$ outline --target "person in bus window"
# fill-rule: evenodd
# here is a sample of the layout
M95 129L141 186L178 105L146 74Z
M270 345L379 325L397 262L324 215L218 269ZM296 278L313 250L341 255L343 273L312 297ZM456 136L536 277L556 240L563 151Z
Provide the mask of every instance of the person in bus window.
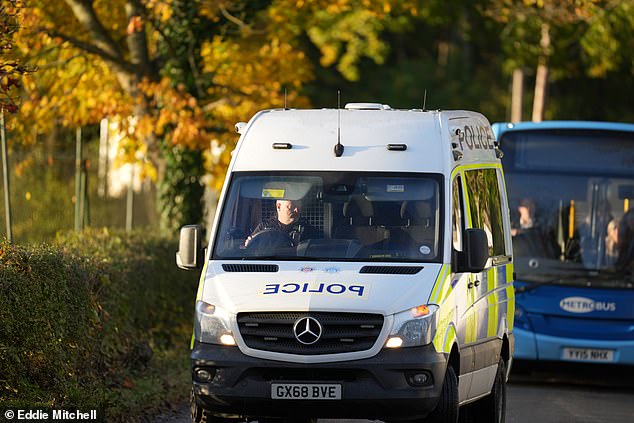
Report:
M520 200L517 209L518 219L512 224L511 233L513 237L513 247L516 254L520 256L554 257L553 248L549 244L545 229L536 216L536 207L533 200L527 198Z
M625 271L632 271L634 266L634 209L629 209L623 216L618 229L619 243L619 255L615 265L617 269Z
M618 234L618 221L615 219L611 219L608 223L606 230L605 245L605 254L606 258L605 263L607 266L611 266L615 264L618 258L619 253Z
M302 205L301 201L297 200L277 200L275 205L276 207L276 215L258 224L252 233L245 241L245 247L248 246L252 239L262 232L269 231L276 231L288 237L292 246L296 246L301 241L317 237L317 230L304 219L300 217Z
M525 199L520 200L517 209L519 219L516 223L515 227L511 231L513 236L521 233L536 226L535 215L536 208L534 202L530 199Z

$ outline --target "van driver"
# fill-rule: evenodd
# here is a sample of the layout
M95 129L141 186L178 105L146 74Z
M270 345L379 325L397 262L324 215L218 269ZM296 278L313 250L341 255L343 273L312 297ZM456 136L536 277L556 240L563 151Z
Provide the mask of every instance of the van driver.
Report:
M290 239L292 246L296 246L299 242L307 239L316 238L318 234L316 229L300 217L302 202L298 200L276 200L276 216L272 217L266 221L259 223L252 233L245 241L245 248L249 243L258 233L266 231L278 231L285 235Z

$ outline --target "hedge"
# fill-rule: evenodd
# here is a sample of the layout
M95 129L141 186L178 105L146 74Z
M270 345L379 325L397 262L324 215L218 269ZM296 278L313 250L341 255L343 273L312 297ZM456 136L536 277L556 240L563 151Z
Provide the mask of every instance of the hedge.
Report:
M23 246L0 242L0 407L100 408L108 420L129 421L168 404L185 401L189 391L188 352L197 279L195 272L184 272L177 269L174 262L175 243L147 232L128 235L100 230L93 230L82 233L59 236L52 245Z

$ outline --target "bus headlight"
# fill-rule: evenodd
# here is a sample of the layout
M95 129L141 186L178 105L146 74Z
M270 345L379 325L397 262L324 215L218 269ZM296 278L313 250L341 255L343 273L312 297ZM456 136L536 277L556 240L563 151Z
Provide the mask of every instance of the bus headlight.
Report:
M437 305L432 304L428 305L422 305L402 312L394 315L394 322L392 330L384 347L391 348L408 347L425 345L430 344L435 334L437 310L440 308Z
M230 329L230 316L224 309L207 303L203 301L197 301L195 311L194 336L199 342L226 345L236 345L235 340Z

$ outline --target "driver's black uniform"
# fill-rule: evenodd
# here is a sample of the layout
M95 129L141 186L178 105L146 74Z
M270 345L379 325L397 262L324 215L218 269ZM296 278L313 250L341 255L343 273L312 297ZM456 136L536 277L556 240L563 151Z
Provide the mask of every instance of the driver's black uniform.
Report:
M303 219L301 219L291 224L283 224L276 218L272 218L257 225L250 237L255 237L258 233L266 231L278 231L287 236L290 240L293 247L297 246L302 241L309 239L313 239L318 237L318 231L311 225Z

